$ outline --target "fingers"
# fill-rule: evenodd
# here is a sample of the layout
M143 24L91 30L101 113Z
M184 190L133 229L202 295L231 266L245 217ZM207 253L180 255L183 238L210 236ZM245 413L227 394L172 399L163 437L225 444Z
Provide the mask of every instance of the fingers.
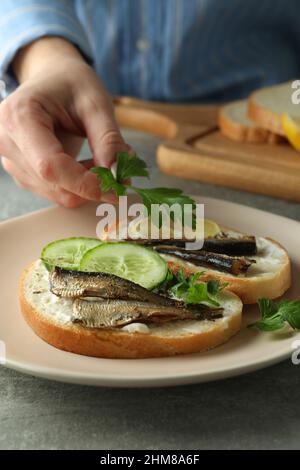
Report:
M15 182L18 187L34 192L42 197L52 200L58 204L68 208L73 208L83 204L87 201L77 196L54 185L51 188L47 185L41 185L38 179L29 174L18 166L14 164L11 160L5 157L1 157L1 162L4 169L11 175Z
M21 186L69 207L80 204L85 200L116 202L116 196L112 193L101 193L97 176L89 171L90 167L96 165L110 167L115 160L116 153L120 151L131 151L130 146L125 143L115 120L113 107L110 99L92 69L86 65L77 65L73 63L74 70L60 70L57 74L57 80L48 80L47 76L32 81L28 81L0 104L0 154L5 155L3 162L4 167ZM78 152L82 143L82 137L86 133L93 155L93 162L79 162L74 159ZM86 85L86 92L82 93L82 84Z
M89 170L90 169L95 166L95 161L94 163L93 159L90 159L86 160L82 160L78 162L82 165L83 165L83 167Z
M78 195L86 199L99 200L100 194L95 179L84 168L65 153L61 143L56 138L50 125L44 121L44 116L39 114L27 117L26 122L17 124L14 136L16 144L39 179L55 184Z
M77 136L66 131L59 129L55 129L55 134L58 140L63 143L63 147L66 154L70 155L72 158L76 158L76 157L80 152L80 150L84 141L84 138L82 137Z
M103 90L102 93L95 94L91 97L83 99L79 105L80 111L80 117L82 120L89 142L92 152L94 161L96 165L103 166L110 168L116 157L116 153L122 151L130 151L131 147L127 144L125 142L121 134L115 119L114 114L113 107L110 99Z
M11 175L18 187L34 192L45 198L49 199L63 206L72 208L83 204L83 203L87 201L79 197L52 184L39 180L26 164L23 156L17 146L5 131L4 131L2 126L0 126L0 153L11 156L12 158L1 157L1 162L5 171Z
M65 153L62 145L55 136L51 120L37 105L30 108L28 106L25 112L16 114L10 123L11 133L19 150L38 179L66 190L84 199L99 201L101 197L98 180L95 175L88 171L79 163L72 159L69 155Z

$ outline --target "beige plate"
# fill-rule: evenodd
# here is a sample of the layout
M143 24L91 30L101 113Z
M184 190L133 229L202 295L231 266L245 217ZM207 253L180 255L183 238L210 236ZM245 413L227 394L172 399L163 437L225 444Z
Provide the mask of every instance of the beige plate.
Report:
M94 236L97 221L94 204L75 210L67 210L57 207L40 211L5 222L0 224L1 255L0 340L4 341L6 346L6 365L11 368L42 377L68 382L106 386L133 387L174 385L209 381L237 375L265 367L291 356L293 340L300 339L300 333L286 336L276 336L246 328L258 315L257 307L245 308L243 328L240 333L226 344L207 353L159 359L125 360L97 359L64 352L48 345L35 335L23 320L18 304L18 287L19 275L23 268L39 256L41 248L47 243L56 239L71 236ZM287 295L293 298L300 297L299 275L300 271L300 252L299 248L300 226L298 222L244 206L207 198L198 198L199 202L205 202L206 216L220 223L240 230L246 233L273 237L283 244L289 251L293 265L293 287Z

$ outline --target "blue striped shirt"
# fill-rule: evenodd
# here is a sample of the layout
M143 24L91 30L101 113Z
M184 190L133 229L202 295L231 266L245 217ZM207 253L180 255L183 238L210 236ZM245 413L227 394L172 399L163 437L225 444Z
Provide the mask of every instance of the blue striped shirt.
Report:
M300 73L300 0L51 0L0 0L0 78L6 82L8 93L17 86L10 65L18 49L38 38L48 35L62 36L79 47L83 54L90 60L112 94L130 95L152 100L175 101L221 101L246 96L252 89L297 77Z

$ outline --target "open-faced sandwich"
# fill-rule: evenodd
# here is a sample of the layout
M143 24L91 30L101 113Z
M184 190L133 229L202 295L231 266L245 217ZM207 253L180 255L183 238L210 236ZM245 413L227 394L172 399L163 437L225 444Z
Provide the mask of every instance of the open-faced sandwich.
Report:
M128 242L101 242L97 239L71 238L50 243L42 252L41 259L36 261L23 272L21 280L20 295L21 309L26 320L35 333L51 345L67 351L92 356L114 358L138 358L168 356L203 351L223 343L239 331L241 323L242 303L238 296L226 290L220 282L202 282L201 273L186 277L181 270L176 275L172 274L165 259L156 251L151 248Z
M40 259L27 268L22 275L20 297L22 311L28 323L39 336L52 345L68 351L92 356L118 358L136 358L166 356L207 350L225 342L241 328L242 303L253 303L262 298L274 299L282 295L290 285L290 261L285 249L274 240L246 235L214 225L214 235L210 229L201 250L187 250L185 240L148 240L139 238L125 241L102 240L90 238L72 238L56 241L44 247Z

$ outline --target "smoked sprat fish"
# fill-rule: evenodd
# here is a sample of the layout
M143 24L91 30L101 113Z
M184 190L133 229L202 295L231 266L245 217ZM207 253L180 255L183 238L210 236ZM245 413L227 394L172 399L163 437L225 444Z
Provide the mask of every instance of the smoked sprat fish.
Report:
M257 246L255 237L250 235L242 235L239 237L231 237L223 232L214 237L210 237L205 239L201 250L193 250L198 252L202 250L210 252L234 256L253 256L257 254ZM154 248L161 246L166 247L168 246L181 248L185 248L186 244L191 242L193 240L181 239L128 239L127 241L147 246L151 246Z
M178 247L162 246L157 246L156 250L161 253L176 257L192 263L195 265L202 266L237 275L243 273L245 273L254 261L244 257L234 257L222 254L208 252L203 250L195 251L186 250Z
M72 298L83 297L99 297L109 299L114 299L138 301L151 302L160 305L175 305L175 301L166 297L156 294L141 286L135 283L112 274L101 272L82 272L66 270L56 266L49 275L50 285L50 289L52 293L60 297Z
M223 308L209 308L204 306L180 307L157 305L149 302L114 300L86 300L78 298L74 300L72 322L77 323L90 328L112 328L121 327L134 322L151 323L162 323L179 320L214 320L222 317Z

